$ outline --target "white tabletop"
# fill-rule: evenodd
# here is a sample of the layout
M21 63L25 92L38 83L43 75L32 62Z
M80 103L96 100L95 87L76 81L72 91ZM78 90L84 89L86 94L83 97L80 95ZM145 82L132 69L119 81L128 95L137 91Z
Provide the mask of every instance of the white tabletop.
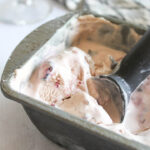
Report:
M44 137L36 128L29 119L22 106L19 104L4 97L0 90L0 150L63 150L63 148L61 148L55 144ZM52 11L49 17L45 20L33 25L22 26L18 26L0 23L0 79L4 67L7 60L16 46L20 43L21 40L33 30L42 24L46 22L59 16L63 15L68 12L63 7L59 5L55 2L52 2Z

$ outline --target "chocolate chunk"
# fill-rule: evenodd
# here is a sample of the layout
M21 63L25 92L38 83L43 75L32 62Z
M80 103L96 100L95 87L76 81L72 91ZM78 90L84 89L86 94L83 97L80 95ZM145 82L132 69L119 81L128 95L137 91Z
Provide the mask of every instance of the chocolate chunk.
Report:
M88 51L88 53L91 57L92 56L96 55L98 53L96 51L92 51L90 48Z
M114 60L115 59L111 56L110 55L111 64L111 68L112 70L115 69L115 68L118 64L118 62Z
M124 25L123 25L121 29L122 41L123 44L127 44L128 42L128 36L130 32L130 28L128 26Z
M143 91L141 87L140 86L137 90L138 92L142 92Z

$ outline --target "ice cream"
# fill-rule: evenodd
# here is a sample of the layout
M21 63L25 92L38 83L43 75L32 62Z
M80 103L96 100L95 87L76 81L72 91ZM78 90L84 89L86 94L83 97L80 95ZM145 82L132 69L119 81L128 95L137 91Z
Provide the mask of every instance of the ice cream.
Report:
M73 47L69 49L61 52L58 55L49 57L48 59L43 62L36 68L34 70L31 77L30 78L25 92L28 94L30 92L34 96L39 99L46 101L51 105L60 104L63 100L68 98L75 93L77 89L80 89L86 92L87 92L86 80L91 77L91 75L93 67L93 63L90 57L78 48Z
M97 102L94 98L87 94L88 92L87 85L86 83L87 79L91 77L94 72L94 64L90 56L85 53L79 49L72 46L70 49L63 51L57 55L50 57L39 65L33 72L26 87L24 91L27 95L31 95L36 98L44 101L51 105L82 118L98 124L103 123L108 124L112 123L112 121L108 114L105 111Z
M92 97L88 94L84 92L79 90L80 91L78 91L68 99L64 100L59 106L59 108L67 112L86 120L92 122L92 123L101 124L111 124L112 122L112 120L103 108L102 106L98 105L97 101Z
M138 134L143 131L148 130L150 127L150 94L150 76L142 82L139 86L132 94L129 105L127 109L126 116L124 120L125 126L132 132L136 134ZM131 122L133 123L130 123Z
M119 25L113 24L103 19L98 19L94 17L89 15L90 16L79 17L79 31L74 38L72 45L77 47L83 50L91 56L94 62L95 68L95 75L108 74L112 73L112 71L120 62L126 54L131 48L138 40L141 37L132 29L131 29L125 25L117 26Z
M149 145L150 139L150 99L150 76L148 76L138 87L132 94L126 111L125 117L122 123L117 124L105 125L105 127L116 132L125 136L129 138L134 139L138 141L142 142Z
M108 114L103 106L93 97L89 93L93 86L88 83L91 77L103 74L109 74L115 71L119 66L119 64L131 47L139 40L140 36L134 30L123 25L117 25L103 19L100 19L90 15L89 15L76 18L75 23L65 25L71 29L66 32L70 34L64 37L67 42L66 47L60 47L57 45L55 46L62 50L56 52L49 44L44 51L48 52L46 58L39 61L33 68L26 81L23 82L19 75L23 68L17 70L13 79L13 81L19 79L23 86L18 86L18 91L57 108L76 116L111 130L129 138L131 138L149 144L150 142L150 109L149 111L150 103L150 77L143 82L132 95L126 111L125 117L122 123L116 123ZM49 54L53 51L53 55ZM69 41L71 36L71 42Z

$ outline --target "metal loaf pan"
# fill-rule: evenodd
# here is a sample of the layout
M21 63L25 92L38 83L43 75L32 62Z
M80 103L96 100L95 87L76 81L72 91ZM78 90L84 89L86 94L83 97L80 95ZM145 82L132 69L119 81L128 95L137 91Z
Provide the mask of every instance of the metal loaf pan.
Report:
M58 28L59 28L63 25L75 14L92 14L88 11L83 11L81 12L74 12L66 15L62 17L58 18L43 25L38 28L26 37L16 48L9 59L6 65L2 76L1 83L1 89L5 96L12 100L14 100L22 104L30 119L35 125L46 137L55 142L69 149L76 150L146 150L150 149L150 147L139 143L133 140L128 139L118 134L91 123L85 120L78 118L67 113L45 104L32 98L17 92L12 89L9 84L10 78L15 69L20 67L31 57L36 53L43 44L49 40ZM127 24L123 22L106 16L103 17L114 22L117 24ZM144 30L136 27L141 33L145 31Z

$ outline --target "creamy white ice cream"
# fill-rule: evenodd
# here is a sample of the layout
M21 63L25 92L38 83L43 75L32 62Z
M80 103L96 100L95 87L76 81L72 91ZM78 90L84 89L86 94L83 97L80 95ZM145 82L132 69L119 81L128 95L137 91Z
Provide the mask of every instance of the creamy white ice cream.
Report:
M39 99L46 101L51 105L54 105L59 103L63 100L70 97L75 93L77 89L80 89L86 92L87 92L86 80L91 77L92 67L93 69L93 63L90 57L85 53L79 49L74 47L72 47L69 49L61 52L55 56L51 56L45 60L36 68L34 70L28 82L26 90L25 89L26 94L30 94L36 98Z

